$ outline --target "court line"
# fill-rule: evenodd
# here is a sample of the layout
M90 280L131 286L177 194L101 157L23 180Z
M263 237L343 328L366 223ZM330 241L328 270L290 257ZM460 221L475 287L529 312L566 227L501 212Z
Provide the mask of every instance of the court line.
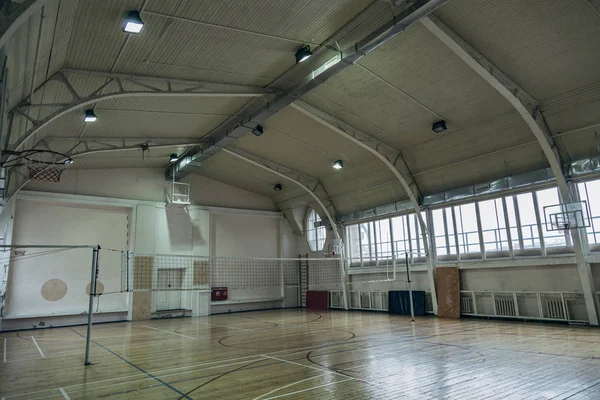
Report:
M310 377L305 379L288 384L284 386L279 387L268 392L264 394L254 398L253 400L259 400L267 396L280 390L282 390L295 385L314 379L321 377L323 377L323 375L318 375L316 376Z
M7 338L4 338L3 356L3 362L6 363L7 357Z
M309 391L320 388L336 384L341 383L348 381L353 380L353 378L349 378L341 380L338 381L320 385L309 388L304 389L288 393L272 397L265 399L266 400L270 400L289 396L304 392Z
M62 387L60 388L59 389L61 393L65 399L66 400L71 400L70 398L64 389Z
M45 356L38 344L34 337L32 335L31 338L33 342L37 348L42 358L45 358Z
M152 327L145 325L140 325L143 327L154 330L175 335L186 338L196 340L197 338L181 334L174 332L168 331L161 329Z
M287 360L262 354L261 355L261 356L267 358L299 366L319 371L321 372L330 373L348 378L348 376L338 372L311 366L302 364ZM356 378L350 377L350 379L354 379L359 380Z
M176 367L154 371L152 372L160 377L164 377L166 375L158 375L171 371L182 369L191 368L199 366L241 360L256 357L260 357L262 354L255 354L251 355L222 359L209 362L193 364L185 366ZM317 345L306 346L280 350L264 353L262 355L267 354L275 354L285 352L282 356L287 356L299 353L309 349L323 347L323 344L315 344ZM144 372L141 374L133 374L116 378L110 378L103 380L96 381L65 386L67 388L71 388L117 380L144 375L148 376L149 372ZM13 395L8 397L26 396L47 391L51 389L44 389L23 394ZM71 330L82 338L86 337L73 329ZM93 343L103 348L103 346L92 340ZM314 367L322 372L334 372L322 370ZM114 354L110 349L105 349L108 351ZM215 367L219 367L223 365L218 365ZM339 344L347 344L345 343L336 343ZM248 363L249 360L243 361ZM173 376L177 374L169 374ZM336 344L335 342L330 345ZM346 377L346 375L340 374ZM359 380L361 379L355 378L353 378Z
M168 383L164 381L150 373L116 353L99 343L91 339L91 342L100 347L104 349L120 359L136 369L141 372L151 377L160 383L172 390L178 394L183 398L190 400L193 400L184 393L172 386ZM83 338L85 338L84 336L73 330Z

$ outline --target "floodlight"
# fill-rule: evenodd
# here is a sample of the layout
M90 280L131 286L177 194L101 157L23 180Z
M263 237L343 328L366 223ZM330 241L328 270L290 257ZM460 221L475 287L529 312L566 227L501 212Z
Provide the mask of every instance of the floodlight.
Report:
M92 109L89 109L85 111L84 122L95 122L97 119L97 117Z
M139 34L144 26L144 22L142 20L138 11L129 11L125 20L125 24L123 30L128 33Z
M342 169L343 167L343 161L341 160L336 160L333 165L333 168L336 169Z
M436 122L432 124L432 130L437 133L440 133L446 130L447 130L446 122L445 120L441 120Z
M312 53L309 45L306 45L298 49L295 55L296 60L296 64L300 63L312 56Z

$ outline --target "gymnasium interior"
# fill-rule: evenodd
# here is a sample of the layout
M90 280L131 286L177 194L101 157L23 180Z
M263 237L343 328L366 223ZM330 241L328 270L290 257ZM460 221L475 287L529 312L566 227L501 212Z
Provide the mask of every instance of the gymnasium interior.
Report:
M0 10L0 400L65 399L515 399L600 400L600 0L2 0Z

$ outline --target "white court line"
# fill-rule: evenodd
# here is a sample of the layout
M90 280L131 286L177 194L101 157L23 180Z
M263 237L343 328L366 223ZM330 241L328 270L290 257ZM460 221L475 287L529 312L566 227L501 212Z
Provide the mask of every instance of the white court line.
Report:
M7 338L4 338L3 356L3 362L6 362L7 358Z
M198 323L201 324L206 325L219 327L231 329L243 331L248 332L257 331L261 331L259 330L252 330L240 328L228 326L221 325L209 323Z
M269 398L265 400L270 400L289 396L308 391L340 383L352 380L352 378L347 378L349 379L345 379L334 382L329 383L316 386L309 388L296 391L276 396Z
M253 399L254 400L259 400L263 398L264 397L276 392L287 388L313 379L322 377L324 375L318 375L316 376L315 376L298 381L280 387L270 391Z
M45 358L45 356L38 344L33 336L31 336L31 338L33 342L37 348L42 358Z
M323 344L317 344L315 345L278 350L261 354L256 354L245 356L221 359L209 362L188 365L186 366L175 367L162 370L147 371L156 376L165 376L158 374L181 369L192 368L203 365L207 365L221 363L226 363L239 360L247 360L247 362L254 361L246 359L262 356L266 358L265 354L276 354L286 352L281 356L287 356L299 353L309 349L319 348L323 346ZM116 378L111 378L103 380L65 386L67 388L74 388L80 386L88 385L124 379L137 376L147 376L147 374L140 373ZM10 397L21 397L44 392L50 389L44 389L26 393L22 393L9 396ZM333 343L329 345L338 344L342 345L345 344L352 344L350 343ZM322 372L333 372L331 371L327 371L318 369ZM283 360L288 363L292 361ZM359 378L353 378L361 381ZM340 374L345 377L347 375ZM305 365L299 364L299 365L303 366Z
M66 400L71 400L70 398L64 389L62 387L60 388L59 389L61 393L65 399Z
M330 373L348 378L348 376L334 371L329 370L311 366L302 364L287 360L262 354L261 355L261 356L266 358L273 359L278 361L287 363L307 368L319 371L321 372ZM358 380L360 379L350 377L350 379L354 379Z
M144 325L141 326L143 327L154 330L175 335L186 338L196 340L196 338L194 337L189 336L181 334L174 332L164 330L157 328L152 327Z

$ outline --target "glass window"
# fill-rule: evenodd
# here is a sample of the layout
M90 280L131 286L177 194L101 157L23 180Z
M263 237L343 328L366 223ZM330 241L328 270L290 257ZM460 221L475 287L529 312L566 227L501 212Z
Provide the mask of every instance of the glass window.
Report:
M587 228L588 240L590 244L595 244L600 243L600 180L593 180L595 181L583 182L578 184L579 191L581 200L586 201L589 215L591 221L588 221L591 226Z
M452 209L453 208L449 207L445 209L446 225L447 232L448 236L448 242L449 254L453 255L457 254L457 248L456 244L457 239L455 229L455 223Z
M518 207L518 213L521 225L521 232L523 240L523 246L525 249L530 248L539 248L540 246L539 234L535 209L533 201L533 197L532 193L525 193L525 194L516 195Z
M477 223L476 212L474 203L470 203L454 207L455 215L457 220L458 240L461 253L473 253L480 252L479 237L479 232Z
M566 246L566 237L564 231L556 231L548 230L549 223L546 225L544 207L555 205L560 203L559 196L557 187L548 189L536 191L536 195L538 204L539 216L542 227L542 232L544 239L545 247Z
M409 224L410 245L411 253L415 256L425 256L419 222L416 214L412 214L407 217Z
M378 259L383 259L392 258L391 237L390 228L390 224L389 219L385 219L374 222L375 234L377 241L377 247L376 245Z
M348 239L349 257L352 258L360 258L361 253L360 252L360 247L359 232L358 225L349 225L347 231L348 235Z
M359 225L361 244L361 251L360 255L362 260L371 260L370 232L370 223L363 223Z
M484 245L486 251L504 251L508 250L508 242L505 219L504 211L501 198L478 202L481 221Z
M515 204L516 200L514 196L505 197L505 201L508 219L512 242L513 250L520 250L521 248L519 237L520 237L520 232L518 228L517 222L517 218Z
M396 258L404 258L406 253L410 251L408 229L407 216L400 216L392 218L392 227L396 254Z
M323 226L315 226L322 221L319 215L315 211L311 209L308 214L306 231L307 233L307 240L311 251L319 251L323 250L326 238L326 228Z
M444 213L446 209L437 209L432 211L433 222L433 226L435 234L435 242L437 255L447 255L449 252L448 245L446 237L446 230L444 218Z

